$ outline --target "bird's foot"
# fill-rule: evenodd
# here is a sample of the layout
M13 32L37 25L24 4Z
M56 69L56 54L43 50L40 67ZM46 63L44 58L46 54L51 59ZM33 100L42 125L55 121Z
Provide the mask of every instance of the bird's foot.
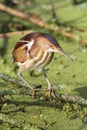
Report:
M42 85L37 85L39 86L35 86L33 89L32 97L33 99L36 98L37 91L38 92L40 92L42 88Z
M51 97L55 98L56 96L55 90L52 88L49 90L50 96Z
M53 88L47 89L46 93L47 92L49 92L49 96L51 100L52 99L56 98L56 93L54 89Z

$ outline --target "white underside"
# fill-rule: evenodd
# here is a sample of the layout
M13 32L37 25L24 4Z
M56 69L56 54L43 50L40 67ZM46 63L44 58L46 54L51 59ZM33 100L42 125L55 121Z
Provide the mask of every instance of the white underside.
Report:
M39 61L38 60L42 53L42 51L39 51L38 55L34 58L30 60L30 59L26 61L23 63L17 62L18 66L19 66L25 70L26 69L34 70L38 70L38 71L42 70L42 68L46 65L52 54L52 52L57 52L55 50L50 48L51 49L46 50L44 54L43 55L43 56L40 61ZM47 56L47 58L45 61L45 57ZM33 43L34 42L30 43L33 44ZM35 62L37 63L34 62L37 61L39 62Z

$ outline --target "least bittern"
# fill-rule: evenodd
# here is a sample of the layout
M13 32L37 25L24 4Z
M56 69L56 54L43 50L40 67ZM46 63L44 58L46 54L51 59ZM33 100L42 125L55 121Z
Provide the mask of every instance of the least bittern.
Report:
M48 79L48 78L44 69L45 66L50 63L53 57L55 52L60 52L64 55L71 59L71 58L61 47L57 41L52 35L46 33L42 33L35 32L31 33L30 33L26 35L17 42L15 46L13 51L13 55L14 61L16 61L19 67L18 74L18 75L22 81L26 84L26 86L33 90L35 89L26 81L22 75L22 72L27 69L32 70L41 70L46 80L48 85L48 89L50 93L50 95L54 95L55 93L53 88L49 80Z

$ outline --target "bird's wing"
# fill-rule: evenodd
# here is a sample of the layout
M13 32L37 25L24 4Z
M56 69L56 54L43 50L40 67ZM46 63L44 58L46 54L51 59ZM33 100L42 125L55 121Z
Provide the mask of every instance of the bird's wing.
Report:
M27 48L24 46L22 46L18 48L13 51L13 55L14 61L22 63L24 63L27 57Z
M45 38L52 44L57 48L61 48L57 40L51 35L47 33L42 33L41 35Z

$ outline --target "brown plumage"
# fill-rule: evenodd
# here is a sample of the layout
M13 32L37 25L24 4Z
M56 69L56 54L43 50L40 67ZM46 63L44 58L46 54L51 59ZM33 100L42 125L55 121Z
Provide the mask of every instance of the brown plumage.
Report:
M32 89L33 89L26 81L21 74L24 70L28 69L33 70L41 70L43 73L48 84L48 90L49 90L51 95L55 94L54 93L51 83L50 83L44 70L44 67L51 62L51 61L53 57L55 52L60 52L64 55L71 59L71 57L62 49L57 41L52 35L45 33L40 33L34 32L26 35L17 42L14 48L13 53L13 58L16 63L17 61L17 63L19 67L18 75L21 79L26 85L28 87Z

